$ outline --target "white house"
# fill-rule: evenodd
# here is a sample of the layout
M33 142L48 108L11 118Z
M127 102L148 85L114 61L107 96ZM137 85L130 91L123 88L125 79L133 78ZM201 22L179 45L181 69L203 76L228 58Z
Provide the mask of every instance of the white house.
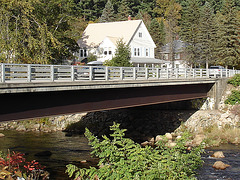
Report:
M174 60L174 68L184 68L188 67L186 60L185 47L186 49L187 43L184 42L178 39L173 42ZM170 43L169 43L165 45L164 45L161 50L161 58L167 62L166 64L168 68L173 68L173 63L171 61L170 54L171 56Z
M154 49L156 46L147 29L142 20L130 20L126 21L113 22L101 23L97 23L89 24L83 33L82 38L78 40L78 44L80 48L79 52L75 53L75 54L80 62L85 58L91 53L97 56L97 61L103 62L111 59L114 57L118 40L122 39L126 44L128 44L131 49L131 61L134 66L157 66L155 65L161 66L164 60L155 59L154 53Z

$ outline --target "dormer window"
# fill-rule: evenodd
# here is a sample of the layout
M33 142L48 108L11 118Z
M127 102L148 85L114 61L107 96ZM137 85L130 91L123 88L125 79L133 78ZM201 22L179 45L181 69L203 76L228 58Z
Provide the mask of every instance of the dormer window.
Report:
M139 32L139 36L141 39L142 35L142 32Z

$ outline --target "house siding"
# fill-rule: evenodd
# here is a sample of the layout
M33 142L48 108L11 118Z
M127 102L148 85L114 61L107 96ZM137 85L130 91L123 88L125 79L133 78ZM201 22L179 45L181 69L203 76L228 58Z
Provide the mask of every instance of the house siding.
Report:
M141 23L141 24L135 33L130 43L132 57L139 57L154 58L154 51L155 45L150 35L147 30L147 29L143 23ZM136 55L135 50L136 48L140 50L140 53ZM148 57L146 54L146 48L148 52Z

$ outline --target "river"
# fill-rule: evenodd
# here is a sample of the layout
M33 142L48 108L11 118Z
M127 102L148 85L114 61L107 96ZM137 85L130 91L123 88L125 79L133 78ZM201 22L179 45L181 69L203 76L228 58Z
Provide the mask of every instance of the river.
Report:
M25 158L29 161L36 159L35 160L39 161L42 165L46 166L46 170L50 172L50 180L64 180L68 179L67 175L64 173L66 165L72 162L77 163L81 166L87 166L96 164L96 159L92 159L90 155L90 151L91 149L85 137L81 135L77 135L69 137L65 136L65 133L61 132L48 133L30 132L6 131L0 131L0 133L6 134L4 138L0 138L0 151L6 152L8 148L12 151L22 152L26 154ZM221 180L225 179L232 180L240 180L240 146L232 145L223 145L219 147L211 148L206 150L207 153L203 155L203 159L205 162L202 169L199 170L199 174L198 179L203 180L217 180L215 179ZM225 170L214 170L211 166L217 160L209 157L213 152L218 150L222 150L227 158L221 159L225 163L232 165ZM35 156L35 154L42 151L52 151L52 156L41 157ZM81 163L79 162L87 159L87 163Z

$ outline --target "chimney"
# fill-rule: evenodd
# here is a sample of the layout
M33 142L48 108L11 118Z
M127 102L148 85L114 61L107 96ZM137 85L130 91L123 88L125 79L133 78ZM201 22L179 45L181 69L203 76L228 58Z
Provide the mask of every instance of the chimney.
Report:
M128 16L128 21L132 20L131 19L131 15Z

